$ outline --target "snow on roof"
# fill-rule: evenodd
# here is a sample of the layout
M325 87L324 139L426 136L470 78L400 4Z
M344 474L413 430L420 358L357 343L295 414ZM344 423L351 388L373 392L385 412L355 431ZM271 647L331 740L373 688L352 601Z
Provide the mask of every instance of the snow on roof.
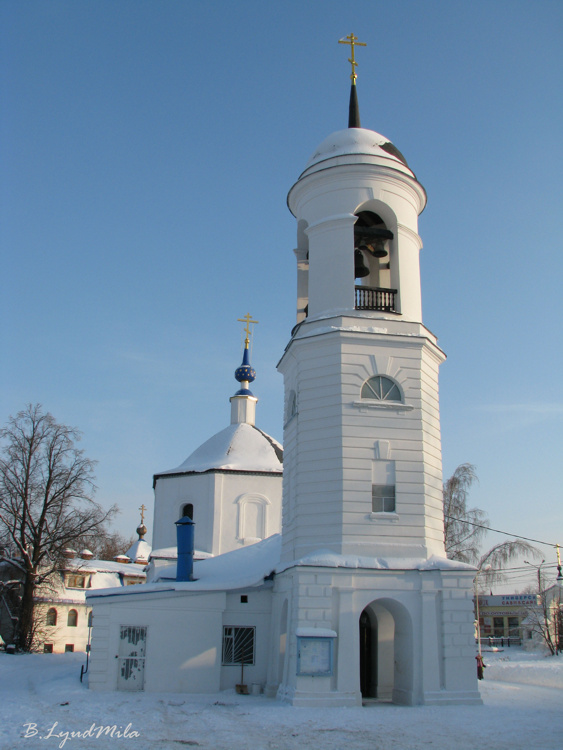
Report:
M160 548L156 550L152 550L150 554L150 559L164 559L173 560L177 559L177 546L171 546L173 547ZM194 550L194 559L205 559L214 557L213 553L198 550Z
M151 552L151 546L143 539L139 539L126 551L125 555L128 557L134 562L138 560L142 560L147 563Z
M247 588L261 585L272 572L280 572L295 565L302 566L362 569L397 570L445 570L450 569L474 571L474 567L469 565L437 556L433 556L428 559L412 558L384 558L362 557L351 555L339 555L328 550L320 550L303 557L297 561L280 565L281 543L281 534L276 534L260 542L212 558L194 561L194 581L186 582L176 582L176 564L166 565L157 570L158 579L154 582L128 588L126 592L108 589L94 592L87 591L87 598L103 596L128 595L137 595L167 591L209 592L214 591L224 591Z
M451 569L475 571L474 566L434 555L427 559L419 558L386 558L337 554L329 550L318 550L305 556L294 562L278 565L276 572L281 572L289 567L298 566L362 569L393 570L444 570Z
M298 627L296 630L296 636L301 637L323 637L336 638L338 634L334 630L325 628L307 627Z
M121 564L98 560L83 560L78 558L74 561L78 564L72 566L72 573L83 573L89 575L89 588L72 588L65 585L65 579L62 573L50 581L48 585L40 586L35 599L44 602L73 603L84 603L87 594L90 590L124 588L123 576L134 577L140 581L146 580L146 576L141 567L130 564ZM69 571L70 565L65 570ZM107 564L108 569L104 569Z
M414 176L401 152L384 136L372 130L361 128L348 128L333 133L325 138L308 161L304 171L303 176L314 167L320 163L336 157L352 156L375 157L377 162L394 168L409 175Z
M123 575L131 577L139 577L144 578L145 576L141 568L130 563L120 563L111 561L92 559L85 560L81 558L75 558L65 561L64 569L79 572L97 573L104 572L120 573Z
M92 576L91 583L91 589L99 589L113 587L118 587L122 585L119 573L113 572L97 572L96 575Z
M158 473L154 477L159 477L167 474L188 473L192 472L199 473L215 469L219 469L239 471L255 471L281 473L283 469L281 460L283 453L282 446L275 440L254 426L246 423L232 424L212 437L197 449L177 468Z
M247 588L261 585L266 577L272 573L280 558L281 546L281 534L276 534L260 542L211 558L194 562L194 582L179 582L175 581L176 565L172 564L158 570L159 582L129 587L126 592L122 590L116 594L137 595L170 590L195 592L210 591L221 591ZM116 595L115 590L108 589L104 591L87 592L87 598Z

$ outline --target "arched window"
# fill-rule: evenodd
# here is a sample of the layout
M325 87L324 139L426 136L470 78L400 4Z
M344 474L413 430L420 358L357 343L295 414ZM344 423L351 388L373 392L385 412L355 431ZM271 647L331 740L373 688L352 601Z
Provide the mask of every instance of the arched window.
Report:
M46 625L49 626L56 626L57 622L57 613L56 609L52 608L51 608L47 611L46 620Z
M184 505L183 504L181 515L182 517L187 516L193 521L194 520L193 516L194 512L193 504L189 503Z
M70 610L68 614L67 625L70 627L76 627L77 625L77 611L73 609L71 610Z
M391 402L402 402L403 400L401 392L398 385L392 380L385 376L378 375L371 378L364 382L361 391L361 399Z
M267 537L268 519L268 507L272 502L265 496L258 494L244 494L238 498L237 503L239 507L238 520L238 538L246 544L251 544L259 541Z

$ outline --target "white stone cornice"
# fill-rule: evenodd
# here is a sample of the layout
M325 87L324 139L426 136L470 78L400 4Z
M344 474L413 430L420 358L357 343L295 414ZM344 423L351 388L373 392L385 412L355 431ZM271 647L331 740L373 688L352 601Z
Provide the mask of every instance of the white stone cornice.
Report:
M385 185L394 186L410 193L418 214L424 210L427 200L426 192L421 184L413 177L385 166L375 164L358 162L354 164L336 164L300 178L291 189L288 195L288 206L293 215L297 216L299 212L298 205L305 195L309 196L324 193L329 189L333 189L335 180L335 170L338 170L338 183L341 190L345 191L349 183L350 188L359 189L377 184L380 190L385 190Z
M397 233L405 235L411 238L417 245L419 250L422 249L423 245L421 238L419 234L415 232L407 226L399 223L397 226Z
M305 229L305 233L309 236L315 230L321 228L325 231L329 231L336 226L347 222L354 225L358 218L356 215L349 213L343 213L323 218L323 219L313 223Z

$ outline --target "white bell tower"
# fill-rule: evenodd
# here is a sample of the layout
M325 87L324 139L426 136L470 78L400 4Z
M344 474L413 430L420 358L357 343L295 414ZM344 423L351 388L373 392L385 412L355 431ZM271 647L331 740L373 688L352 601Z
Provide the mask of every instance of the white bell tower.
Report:
M360 126L355 81L354 36L350 34L352 73L349 128L332 134L318 147L288 195L288 205L297 221L297 323L278 366L285 384L282 562L275 578L276 603L272 622L279 622L280 655L271 668L269 691L297 705L356 705L369 698L405 703L481 702L476 687L473 635L472 568L445 559L443 534L442 475L437 370L445 358L434 335L422 324L419 255L422 245L418 232L418 216L426 206L426 193L399 150L385 137Z
M342 554L427 558L434 554L444 555L441 489L441 453L438 396L438 367L445 358L432 333L422 325L419 256L422 243L418 233L418 216L426 205L426 193L398 150L383 135L355 126L332 134L319 146L289 194L288 204L298 223L298 292L297 325L279 366L285 380L286 401L284 474L287 478L284 493L284 560L296 559L321 546Z

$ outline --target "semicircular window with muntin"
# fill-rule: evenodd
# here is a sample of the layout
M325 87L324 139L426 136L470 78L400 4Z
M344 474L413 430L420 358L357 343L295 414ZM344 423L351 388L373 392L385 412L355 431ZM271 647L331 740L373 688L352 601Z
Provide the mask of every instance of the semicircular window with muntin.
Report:
M401 392L397 384L392 380L385 376L378 375L371 378L364 382L361 391L361 399L389 402L401 402L403 401Z

